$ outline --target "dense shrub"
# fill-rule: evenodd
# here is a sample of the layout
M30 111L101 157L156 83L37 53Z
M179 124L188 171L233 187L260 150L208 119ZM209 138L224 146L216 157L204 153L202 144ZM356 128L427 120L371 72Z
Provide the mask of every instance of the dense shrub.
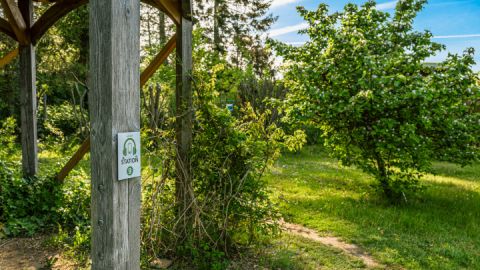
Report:
M16 138L15 133L16 125L13 118L7 118L0 130L0 142L2 146L0 150L0 233L4 236L13 236L32 235L41 231L56 230L59 226L66 231L72 231L75 227L84 228L89 226L89 215L90 195L89 185L81 181L69 181L60 184L53 176L21 177L21 164L16 160L19 153L15 142Z
M88 116L85 111L80 109L79 105L73 105L67 102L60 105L52 105L47 107L46 116L39 117L42 121L39 122L39 135L41 139L53 143L62 143L66 142L66 138L70 137L69 139L83 136L88 133L88 125L86 124L88 121Z
M225 269L227 259L236 252L238 247L250 245L259 235L268 235L276 232L278 215L275 205L270 201L268 187L262 177L265 170L278 156L282 147L297 149L304 143L305 139L303 132L297 132L292 136L288 136L271 121L271 111L257 112L247 102L234 113L218 104L217 77L215 71L220 71L226 67L220 64L208 70L214 70L213 74L196 74L194 105L195 114L193 132L193 143L190 160L193 174L193 201L188 212L192 215L193 225L189 230L186 239L174 233L179 218L175 210L174 184L175 168L174 113L170 111L170 127L157 131L158 137L150 136L151 131L145 130L143 137L150 140L146 145L155 146L148 149L145 160L151 165L146 170L151 177L143 179L144 200L143 205L142 239L145 253L149 256L184 256L200 269Z
M56 210L60 207L59 203L61 198L58 185L51 179L47 178L25 178L16 176L8 167L4 162L0 162L0 187L1 191L0 196L0 221L2 224L3 233L8 236L28 235L30 236L37 232L38 230L54 223L57 219Z
M12 165L0 160L0 224L3 235L8 236L31 236L37 232L44 231L55 230L59 226L67 230L71 230L76 227L89 227L89 208L90 202L89 195L89 188L81 182L70 182L63 185L58 183L54 177L20 177L19 174L11 169ZM14 167L20 167L18 163Z
M2 124L0 128L0 159L4 159L11 155L15 152L17 136L16 135L16 127L17 127L15 119L12 117L8 117L4 119Z

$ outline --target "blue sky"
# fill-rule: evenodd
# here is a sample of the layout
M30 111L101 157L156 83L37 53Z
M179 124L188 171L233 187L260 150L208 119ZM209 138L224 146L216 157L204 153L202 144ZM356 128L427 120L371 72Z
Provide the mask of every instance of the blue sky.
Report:
M420 12L415 22L415 26L416 30L430 30L435 37L434 41L447 45L447 50L432 58L431 61L440 61L444 59L449 52L454 53L462 53L465 48L472 47L476 50L475 58L477 63L476 70L480 70L480 0L429 0L423 11ZM311 10L316 9L319 3L327 3L330 7L331 11L341 10L346 3L352 2L358 4L362 4L366 0L273 0L271 11L274 15L279 17L277 22L273 25L269 35L273 38L288 43L297 44L306 41L309 37L299 35L297 31L305 26L303 21L296 11L295 6L303 6ZM377 3L379 9L390 12L394 11L396 1L388 0L378 0Z

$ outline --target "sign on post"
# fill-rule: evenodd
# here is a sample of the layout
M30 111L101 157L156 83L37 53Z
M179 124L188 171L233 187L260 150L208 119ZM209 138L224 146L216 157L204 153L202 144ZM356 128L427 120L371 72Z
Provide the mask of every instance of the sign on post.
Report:
M138 177L141 175L140 144L140 132L131 132L127 133L118 133L118 180L123 180Z

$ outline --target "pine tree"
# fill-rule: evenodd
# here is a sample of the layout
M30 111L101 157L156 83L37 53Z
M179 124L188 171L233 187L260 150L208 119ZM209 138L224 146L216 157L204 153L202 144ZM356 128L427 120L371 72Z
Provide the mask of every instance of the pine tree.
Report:
M199 21L201 27L205 29L207 34L212 41L212 46L218 53L224 53L242 49L241 47L248 45L248 40L259 40L264 32L269 29L276 19L271 14L267 14L270 6L270 0L199 0L195 9L196 17Z

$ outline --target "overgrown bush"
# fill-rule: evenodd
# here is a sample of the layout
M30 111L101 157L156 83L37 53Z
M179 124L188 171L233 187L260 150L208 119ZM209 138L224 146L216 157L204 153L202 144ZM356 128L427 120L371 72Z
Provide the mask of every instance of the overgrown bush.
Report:
M89 210L90 201L89 196L89 188L82 182L69 182L65 184L58 183L54 177L21 177L18 172L11 169L13 167L22 167L17 164L8 164L0 159L0 223L1 231L4 236L31 236L38 232L55 230L59 226L67 230L71 230L76 227L88 227L90 223L89 218L90 215Z
M253 75L248 74L243 78L238 87L238 96L242 105L250 104L256 113L264 113L268 110L271 117L266 123L268 125L275 123L276 125L280 125L280 117L279 112L275 106L270 102L274 99L279 100L283 100L288 90L283 84L279 83L273 79L267 79L259 80Z
M82 181L70 181L60 184L53 176L21 177L21 164L13 157L18 155L15 132L17 126L13 118L7 118L0 130L0 142L2 146L0 150L0 236L30 236L41 231L55 230L59 226L70 232L74 227L85 228L90 226L89 216L90 194L89 186Z
M65 101L62 105L51 105L47 107L46 115L39 118L44 121L39 122L39 135L42 140L55 144L67 142L67 137L69 143L76 138L79 138L88 133L88 128L86 124L88 121L88 116L85 111L80 109L79 105L73 105Z
M12 117L8 117L4 119L2 124L0 128L0 159L5 159L7 158L14 153L16 148L16 144L15 144L17 139L16 132L16 127L17 127L15 119Z
M144 197L142 238L145 253L150 257L169 256L183 256L188 259L199 269L225 269L227 259L236 252L238 247L250 245L259 235L268 235L276 232L278 215L275 205L270 201L268 187L262 177L265 170L278 156L282 147L293 149L299 148L305 141L304 133L300 132L288 137L283 131L270 121L271 113L268 109L259 114L247 103L235 115L216 103L218 95L215 71L221 70L226 67L221 65L212 67L214 74L196 74L194 105L195 110L192 153L190 158L193 175L193 201L190 207L193 223L186 238L179 238L175 231L178 220L175 209L174 184L175 171L174 118L170 118L170 128L159 131L160 137L156 138L155 148L151 148L145 159L152 164L147 169L151 177L143 180ZM170 111L170 117L175 115Z

